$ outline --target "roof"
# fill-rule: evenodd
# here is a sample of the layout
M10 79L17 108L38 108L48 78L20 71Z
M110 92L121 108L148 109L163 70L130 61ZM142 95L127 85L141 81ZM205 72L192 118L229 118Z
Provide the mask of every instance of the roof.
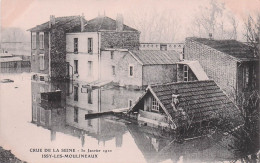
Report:
M13 55L9 53L0 53L0 58L7 57L12 57Z
M186 61L176 62L179 64L184 64L189 66L189 67L197 78L199 80L209 80L208 76L207 75L202 67L199 63L198 61L190 61L184 60Z
M142 100L148 92L151 92L153 96L157 99L163 110L167 112L166 114L171 116L173 120L175 117L175 112L171 104L172 102L172 96L175 92L175 90L178 90L178 94L180 95L178 108L182 108L188 115L190 120L194 123L199 122L210 120L212 115L223 112L223 116L231 117L235 117L238 115L239 111L237 107L223 92L217 85L213 80L205 80L203 81L179 82L164 84L154 85L148 86L146 93L142 96L130 110L131 111L137 109L138 102Z
M254 53L250 47L251 46L247 45L244 43L234 40L211 40L206 38L202 38L190 37L192 38L187 38L193 40L202 44L206 45L219 51L229 55L239 60L255 60L259 59L254 55Z
M5 58L0 58L0 62L8 62L17 61L21 61L23 60L19 57L9 57Z
M52 27L58 27L63 26L61 27L65 28L69 26L79 26L80 24L80 22L81 16L68 16L64 17L59 17L55 18L55 25ZM34 32L41 32L48 31L50 29L49 26L49 22L50 21L46 22L40 25L37 25L37 26L30 29L29 30L29 31ZM86 21L84 18L84 23L86 23Z
M116 20L113 19L106 16L100 16L98 17L97 17L88 21L86 25L85 23L85 28L84 32L96 32L104 30L111 31L115 31L116 29ZM123 29L123 31L132 31L137 32L139 31L135 29L128 26L124 24Z
M179 61L179 53L178 53L175 51L167 51L149 50L133 50L129 52L131 53L130 54L143 65L147 65L164 64L177 64L175 63Z

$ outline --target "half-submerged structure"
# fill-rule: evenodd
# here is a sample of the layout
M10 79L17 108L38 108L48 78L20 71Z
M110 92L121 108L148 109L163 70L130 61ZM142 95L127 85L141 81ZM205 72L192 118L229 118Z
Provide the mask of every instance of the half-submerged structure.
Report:
M173 83L154 85L149 85L146 91L129 110L129 114L130 113L136 114L138 121L142 124L154 127L161 127L165 128L176 129L186 124L193 125L201 125L211 121L229 118L231 121L236 119L239 115L239 111L237 107L223 92L217 85L213 80L205 80L203 81L177 82Z

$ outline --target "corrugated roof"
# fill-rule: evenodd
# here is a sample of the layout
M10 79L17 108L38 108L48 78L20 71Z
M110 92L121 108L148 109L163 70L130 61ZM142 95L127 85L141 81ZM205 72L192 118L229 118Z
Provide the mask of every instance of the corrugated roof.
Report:
M9 57L5 58L0 58L0 62L8 62L17 61L21 61L23 60L19 57Z
M52 27L61 27L59 26L66 28L68 26L79 26L80 24L80 22L81 16L67 16L65 17L59 17L55 18L55 25ZM49 22L50 21L46 22L40 25L37 25L37 26L30 29L28 30L32 32L36 32L43 31L41 32L48 31L50 29L49 26ZM86 23L86 21L84 18L84 23Z
M200 122L205 120L209 120L214 113L219 113L224 110L224 116L238 115L239 111L238 109L216 84L213 80L207 80L203 81L181 82L167 84L155 85L150 86L151 91L153 91L158 98L172 117L174 117L174 111L171 104L172 102L172 94L174 94L177 89L180 96L179 100L180 102L178 107L182 107L187 114L188 114L190 119L192 119L192 122Z
M98 17L97 17L88 21L85 25L85 30L83 31L88 32L95 32L105 30L111 31L115 31L116 29L116 20L113 19L106 16L100 16ZM139 31L135 29L128 26L124 24L123 29L123 31L137 31L135 32Z
M150 50L134 50L129 52L144 65L164 64L174 64L179 61L179 53L178 53L174 51L168 51Z
M202 38L190 37L192 38L187 38L208 46L226 54L227 54L240 60L254 60L258 58L254 55L254 53L249 46L241 42L234 40L211 40L206 38Z
M199 80L207 80L209 79L207 75L200 64L199 63L198 61L180 61L182 62L178 62L178 64L183 64L188 65L194 74L197 78Z

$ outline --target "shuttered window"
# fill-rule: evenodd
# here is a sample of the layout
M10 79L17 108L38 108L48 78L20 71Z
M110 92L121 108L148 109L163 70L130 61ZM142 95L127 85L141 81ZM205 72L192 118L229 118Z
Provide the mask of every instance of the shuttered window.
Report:
M44 49L44 33L42 31L39 35L39 45L40 49Z
M36 49L36 33L33 33L32 36L32 49Z

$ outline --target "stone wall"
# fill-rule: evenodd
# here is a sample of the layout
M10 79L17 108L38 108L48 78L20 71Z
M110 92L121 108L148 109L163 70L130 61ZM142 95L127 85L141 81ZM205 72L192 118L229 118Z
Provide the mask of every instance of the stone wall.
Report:
M121 58L123 59L119 60L116 71L117 74L116 79L119 83L119 85L124 86L142 86L142 80L143 74L142 65L137 61L133 58L129 52L123 52L126 54ZM130 65L134 67L133 70L133 76L130 76L129 73L129 67Z
M177 80L177 75L176 64L171 64L173 65L147 65L143 66L143 76L142 78L143 82L143 86L146 86L150 84L158 84L165 83L176 82Z
M236 92L236 85L237 79L236 75L237 71L237 61L236 61L231 57L221 52L188 38L187 40L186 38L185 44L184 59L191 60L198 60L201 65L210 79L212 79L220 86L222 90L226 92L229 97L233 100L235 99L234 96Z
M140 32L131 32L133 31L125 32L127 31L119 32L114 32L110 31L112 32L101 32L101 47L102 49L107 48L112 48L110 47L117 48L135 49L138 49L139 45Z

